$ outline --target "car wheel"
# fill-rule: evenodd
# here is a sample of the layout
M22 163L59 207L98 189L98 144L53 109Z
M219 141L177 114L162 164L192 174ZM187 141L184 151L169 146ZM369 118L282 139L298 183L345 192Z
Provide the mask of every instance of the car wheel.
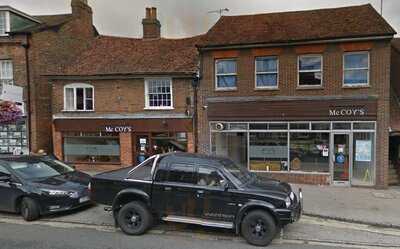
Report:
M260 210L256 210L249 213L245 216L242 222L241 227L241 231L242 235L246 240L250 244L257 246L265 246L269 245L275 236L277 232L277 226L272 216L268 213L264 211Z
M38 204L33 199L26 197L22 199L22 200L20 208L22 217L27 221L33 221L38 219L40 214Z
M146 231L152 224L152 215L144 204L140 202L130 202L122 207L118 213L118 218L117 216L118 223L120 227L123 232L129 235L140 235L146 232Z

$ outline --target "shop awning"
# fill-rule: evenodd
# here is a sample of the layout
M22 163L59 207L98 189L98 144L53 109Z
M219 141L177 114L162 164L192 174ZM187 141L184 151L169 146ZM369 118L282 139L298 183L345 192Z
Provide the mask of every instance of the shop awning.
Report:
M391 94L390 103L390 130L392 135L398 134L399 136L400 134L400 100L398 96L394 93Z

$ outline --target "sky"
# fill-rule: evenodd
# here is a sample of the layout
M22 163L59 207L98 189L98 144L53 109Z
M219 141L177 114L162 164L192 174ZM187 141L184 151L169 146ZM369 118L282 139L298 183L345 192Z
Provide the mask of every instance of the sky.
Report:
M156 7L158 10L158 18L162 25L162 37L177 38L205 33L219 18L219 13L209 13L222 8L228 8L230 12L224 12L224 15L235 15L302 10L324 8L338 7L352 5L357 5L371 3L380 13L380 9L381 0L88 0L89 4L92 8L94 13L94 23L101 34L128 37L142 37L142 28L141 21L145 14L145 7ZM70 0L0 0L0 5L9 5L28 14L35 15L70 13ZM394 29L400 32L400 0L383 0L383 15L387 21L391 24Z

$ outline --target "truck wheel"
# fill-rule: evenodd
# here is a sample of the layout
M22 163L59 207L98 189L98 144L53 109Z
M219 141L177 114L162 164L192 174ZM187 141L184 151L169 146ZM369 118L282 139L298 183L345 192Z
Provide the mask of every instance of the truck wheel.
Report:
M33 221L38 219L40 214L38 205L33 199L26 197L22 199L20 208L21 214L25 221Z
M145 205L140 202L130 202L122 207L118 214L117 220L120 227L123 232L129 235L140 235L146 232L147 229L151 226L152 222L152 216Z
M275 236L277 231L277 227L275 222L272 216L268 213L264 211L260 210L255 210L246 215L242 221L241 227L241 231L242 235L246 240L250 244L257 246L265 246L269 245Z

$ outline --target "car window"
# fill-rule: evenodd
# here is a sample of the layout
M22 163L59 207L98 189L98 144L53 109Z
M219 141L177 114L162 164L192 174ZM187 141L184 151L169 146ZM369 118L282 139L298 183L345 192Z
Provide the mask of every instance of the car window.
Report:
M74 171L74 169L64 164L59 163L56 161L49 161L33 161L29 162L17 161L13 161L9 163L10 167L14 170L15 174L24 179L32 179L47 178L57 176L64 174L69 173Z
M0 165L0 176L5 176L10 175L10 173L4 166Z
M191 184L195 184L194 177L195 172L194 171L194 166L183 164L171 164L169 168L168 179L169 182L173 182Z
M220 175L216 169L208 167L203 166L199 166L198 170L197 179L197 185L202 186L216 187L220 187L221 186L221 182L223 179Z

